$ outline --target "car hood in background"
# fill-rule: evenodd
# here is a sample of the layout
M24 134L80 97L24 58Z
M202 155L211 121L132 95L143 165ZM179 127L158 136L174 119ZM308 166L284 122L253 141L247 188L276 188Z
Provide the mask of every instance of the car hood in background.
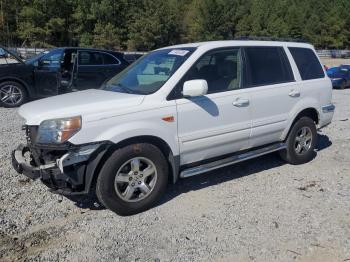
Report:
M28 103L20 107L19 113L26 121L26 125L39 125L43 120L69 117L81 115L83 120L96 120L96 118L107 117L112 117L116 115L128 113L138 105L142 103L144 96L140 95L122 93L93 89L83 91L70 93L47 98Z

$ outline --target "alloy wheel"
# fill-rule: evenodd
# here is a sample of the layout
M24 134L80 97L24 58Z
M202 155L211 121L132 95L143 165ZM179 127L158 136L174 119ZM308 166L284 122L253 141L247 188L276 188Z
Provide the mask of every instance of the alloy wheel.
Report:
M308 127L303 127L297 132L294 145L295 151L297 154L302 155L309 151L311 147L312 143L312 132L310 128Z
M18 104L22 101L23 97L23 94L21 89L14 85L6 85L0 88L0 99L2 103L13 106Z
M150 195L154 188L156 184L157 180L157 170L155 165L150 159L143 157L137 157L129 160L124 163L119 169L116 175L114 183L115 190L118 196L123 200L127 202L137 202L145 198Z

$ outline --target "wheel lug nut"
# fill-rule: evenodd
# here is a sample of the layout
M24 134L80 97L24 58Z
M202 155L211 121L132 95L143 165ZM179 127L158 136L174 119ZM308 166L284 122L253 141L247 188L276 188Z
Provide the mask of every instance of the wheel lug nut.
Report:
M132 181L132 177L131 178L130 176L129 181Z
M141 183L141 181L138 181L139 186Z
M135 186L135 183L130 184L133 186Z

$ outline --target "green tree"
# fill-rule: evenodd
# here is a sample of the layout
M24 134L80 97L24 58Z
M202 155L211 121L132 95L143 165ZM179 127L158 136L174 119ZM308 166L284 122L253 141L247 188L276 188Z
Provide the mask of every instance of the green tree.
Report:
M176 8L178 7L175 0L173 1L151 0L145 0L140 10L133 15L132 16L131 21L128 27L129 34L128 35L128 48L134 50L148 50L167 45L175 44L180 41L179 37L180 33L181 23L178 18Z
M261 36L303 38L312 43L318 48L350 48L350 0L344 0L228 0L90 0L0 0L0 42L7 45L21 44L47 47L51 46L74 45L119 49L148 50L167 45L192 41L198 41L230 39L241 36Z
M196 11L191 14L191 19L188 18L188 34L190 40L201 41L231 39L233 38L235 30L234 26L232 22L234 18L234 13L235 1L211 0L194 0L190 8Z

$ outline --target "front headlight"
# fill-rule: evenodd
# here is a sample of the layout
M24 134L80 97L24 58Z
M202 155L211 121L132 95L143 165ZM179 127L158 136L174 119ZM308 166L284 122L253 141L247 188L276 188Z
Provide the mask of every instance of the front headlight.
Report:
M82 125L81 116L77 116L75 117L58 119L46 120L42 122L39 127L36 142L39 143L48 144L52 143L59 144L64 142L71 138L75 134L80 130Z

